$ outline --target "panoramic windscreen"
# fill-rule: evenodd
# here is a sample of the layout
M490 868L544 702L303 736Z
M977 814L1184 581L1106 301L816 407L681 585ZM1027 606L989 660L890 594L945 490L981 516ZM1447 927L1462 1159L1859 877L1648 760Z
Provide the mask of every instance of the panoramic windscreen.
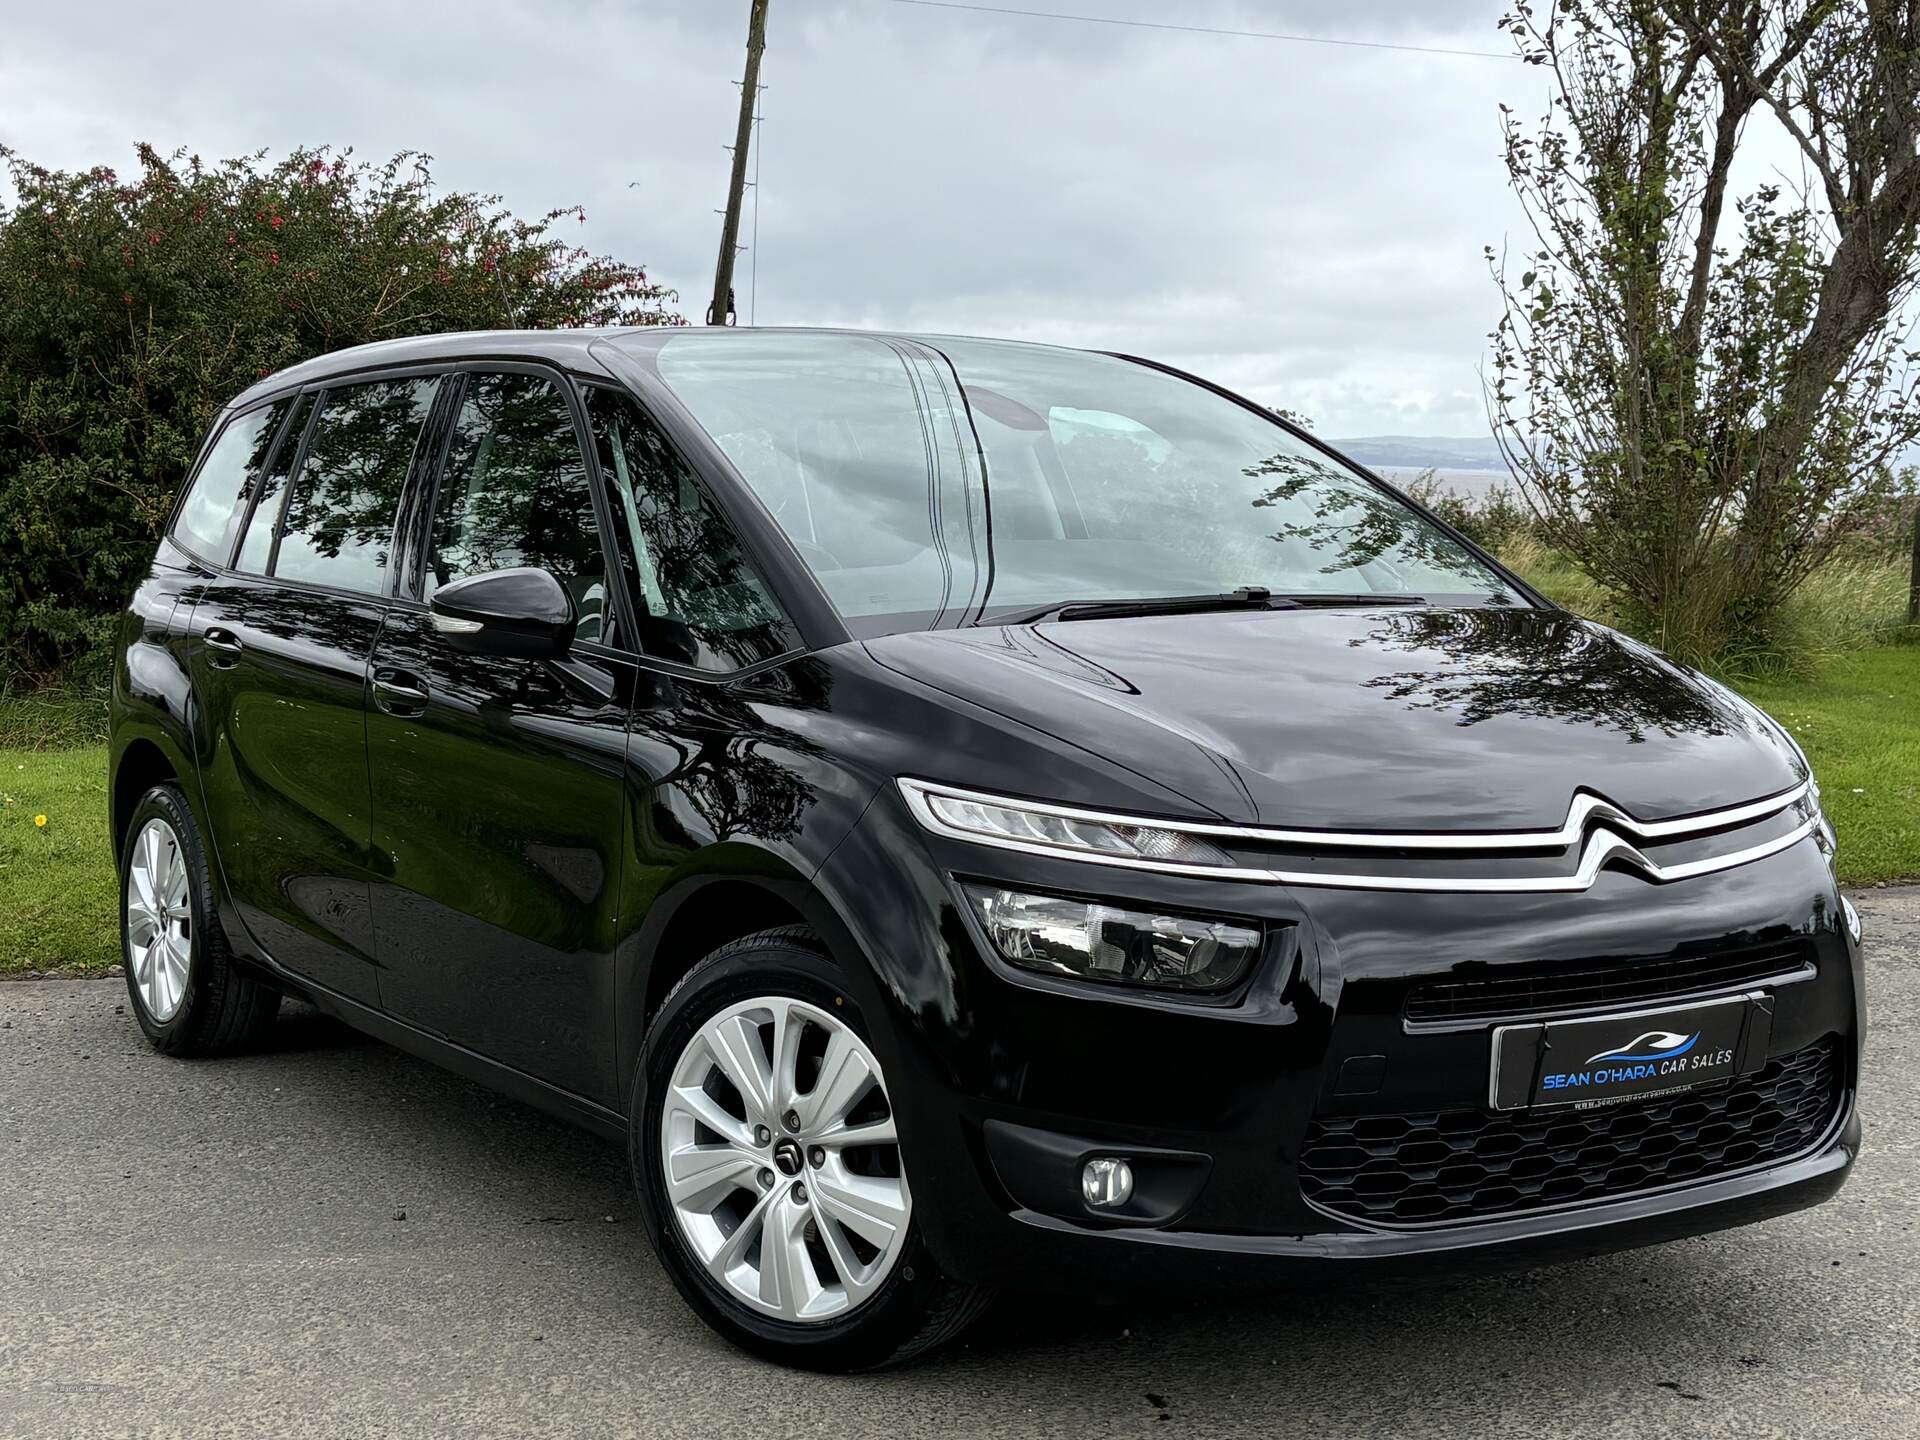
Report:
M1481 603L1509 592L1498 575L1387 491L1264 417L1202 387L1137 363L1095 354L994 341L938 340L962 381L986 460L993 556L987 614L1053 602L1185 596L1261 587L1278 594L1399 594L1452 603Z
M986 619L1050 604L1206 595L1259 586L1280 595L1410 595L1441 603L1477 603L1508 595L1499 576L1393 495L1263 416L1200 386L1142 365L1096 354L996 341L934 340L955 368L984 460L988 523L972 536L965 515L943 514L946 547L937 539L930 437L939 426L897 349L867 335L774 333L675 336L659 349L659 373L723 450L796 546L857 634L925 626L953 601L951 560L969 552L990 569Z

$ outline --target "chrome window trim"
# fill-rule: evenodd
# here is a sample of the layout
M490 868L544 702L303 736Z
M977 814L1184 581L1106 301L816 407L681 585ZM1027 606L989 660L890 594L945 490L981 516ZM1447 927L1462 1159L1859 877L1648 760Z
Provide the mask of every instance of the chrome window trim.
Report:
M1574 874L1561 876L1465 877L1345 874L1238 866L1223 867L1137 859L994 836L950 824L928 802L928 796L944 796L986 805L1078 820L1273 843L1280 837L1312 837L1280 842L1404 847L1409 837L1366 832L1284 831L1120 814L1047 804L901 777L898 786L916 822L933 834L994 848L1121 869L1302 887L1444 893L1493 894L1579 893L1591 887L1610 860L1626 859L1651 882L1668 883L1735 868L1781 853L1814 833L1819 821L1811 815L1786 833L1729 854L1664 865L1644 855L1631 841L1611 827L1613 814L1644 840L1703 832L1775 814L1806 796L1810 781L1764 800L1671 821L1637 822L1609 802L1582 793L1570 808L1569 822L1599 813L1608 823L1588 834L1576 829L1560 848L1584 840ZM1558 831L1426 836L1430 848L1476 851L1551 846L1567 827Z

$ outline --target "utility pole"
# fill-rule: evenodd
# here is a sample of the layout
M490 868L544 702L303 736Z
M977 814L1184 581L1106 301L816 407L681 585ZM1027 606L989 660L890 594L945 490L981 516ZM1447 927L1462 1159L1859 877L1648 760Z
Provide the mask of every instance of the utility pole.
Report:
M752 0L744 77L741 88L740 107L732 159L730 183L716 270L713 296L707 315L708 324L723 325L732 323L734 262L737 254L741 206L758 89L758 75L765 44L765 25L769 0Z
M1907 620L1910 625L1920 623L1920 489L1913 498L1911 521L1913 531L1912 544L1912 564L1909 595L1907 609Z

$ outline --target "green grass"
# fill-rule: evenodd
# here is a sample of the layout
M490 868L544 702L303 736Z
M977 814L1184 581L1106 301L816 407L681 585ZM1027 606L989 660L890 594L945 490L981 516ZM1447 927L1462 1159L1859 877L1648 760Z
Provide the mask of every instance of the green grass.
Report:
M1805 582L1783 604L1770 638L1763 647L1723 655L1708 668L1737 682L1818 682L1826 669L1844 657L1884 645L1920 642L1920 629L1905 620L1911 572L1907 556L1855 549L1835 557ZM1613 594L1580 570L1565 554L1548 547L1531 534L1512 537L1500 554L1504 562L1557 604L1584 617L1630 631Z
M1787 681L1747 682L1741 690L1788 728L1804 748L1821 783L1824 805L1839 837L1842 879L1853 885L1920 878L1920 645L1879 646L1828 663L1815 683Z
M108 840L106 761L103 746L61 750L0 748L0 936L0 974L40 971L76 973L103 969L119 960L116 880Z
M107 701L105 692L88 688L37 690L0 689L0 749L61 750L104 743L107 729Z
M0 714L12 713L35 744L0 749L0 964L0 973L95 973L118 961L117 893L107 837L105 754L101 745L48 749L43 741L71 716L66 711L35 719L31 700L0 700ZM1920 645L1881 646L1831 660L1814 679L1747 682L1742 691L1790 728L1815 765L1839 840L1842 880L1852 886L1920 878Z

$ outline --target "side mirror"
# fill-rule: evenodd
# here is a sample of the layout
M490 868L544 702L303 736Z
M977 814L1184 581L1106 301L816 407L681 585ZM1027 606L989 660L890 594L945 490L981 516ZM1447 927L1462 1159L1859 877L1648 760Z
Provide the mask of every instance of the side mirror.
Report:
M553 659L565 656L573 641L578 619L569 593L551 573L541 568L523 567L483 573L451 582L434 591L429 604L432 627L454 648L465 653L536 659Z

